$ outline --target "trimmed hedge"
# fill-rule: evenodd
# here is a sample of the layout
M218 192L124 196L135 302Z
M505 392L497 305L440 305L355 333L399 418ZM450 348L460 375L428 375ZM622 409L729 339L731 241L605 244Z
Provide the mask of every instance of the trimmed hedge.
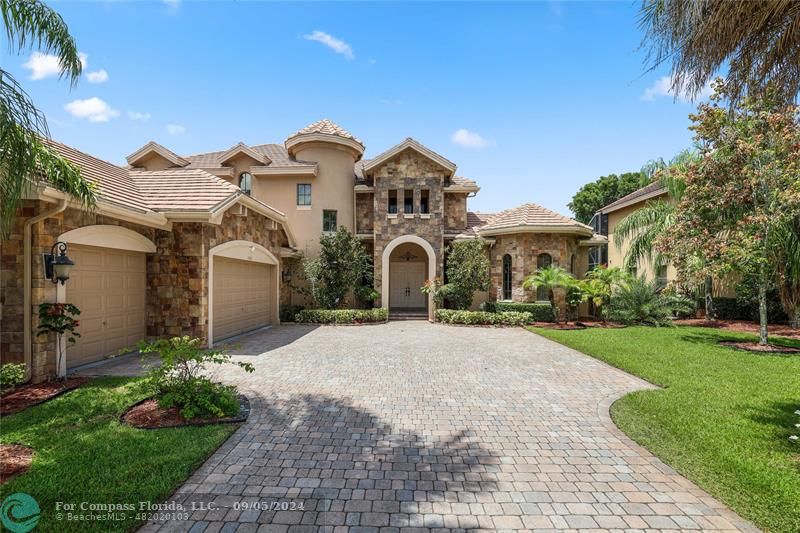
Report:
M495 313L483 311L469 311L440 309L435 312L436 321L447 324L486 325L520 326L533 322L533 314L526 312L515 312L511 311L507 312Z
M495 305L496 312L501 313L513 312L520 313L529 313L533 316L533 320L539 322L554 322L553 309L549 304L535 303L496 302Z
M305 307L301 305L281 305L280 310L280 322L295 322L295 315L299 312L305 309Z
M385 322L388 318L388 310L381 308L373 309L337 309L333 310L319 309L301 310L295 316L295 322L300 323L325 324L347 324L370 323Z

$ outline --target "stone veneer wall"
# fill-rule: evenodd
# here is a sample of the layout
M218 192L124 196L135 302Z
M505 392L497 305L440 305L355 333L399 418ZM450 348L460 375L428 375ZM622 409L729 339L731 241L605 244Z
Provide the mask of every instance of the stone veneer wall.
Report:
M376 291L380 291L382 279L382 254L387 245L395 238L406 235L416 235L430 243L435 253L435 269L437 277L442 275L443 242L444 228L444 200L443 185L446 175L446 171L428 159L409 149L402 152L374 171L374 266ZM429 206L430 216L425 218L417 213L411 214L400 213L390 218L388 214L388 190L398 189L398 209L403 210L403 190L410 189L414 190L414 210L418 210L421 189L429 189Z
M67 231L85 226L98 224L121 226L143 235L156 244L157 252L147 256L147 336L151 338L170 335L190 335L205 338L207 331L207 299L208 249L227 241L240 239L259 243L271 251L276 257L280 257L279 231L271 229L271 221L252 211L245 218L226 213L220 226L198 223L175 223L172 232L126 222L106 216L70 208L32 226L32 331L38 327L38 303L56 301L56 286L44 278L41 254L48 253L58 237ZM24 201L14 219L10 239L2 241L0 253L0 303L2 310L0 321L0 363L24 361L23 280L24 273L23 252L23 228L25 220L53 208L55 204L39 201ZM55 336L38 336L34 334L32 346L32 379L35 383L55 375Z
M374 228L374 193L356 193L356 233L372 233Z
M446 230L463 230L467 228L467 194L461 193L446 193L444 196L445 201L444 206L445 222L444 226Z
M535 292L523 290L522 285L525 278L537 268L537 258L540 253L551 254L553 266L560 266L569 271L571 256L576 254L576 265L581 264L578 258L579 250L577 237L565 234L521 233L517 234L495 236L496 241L491 250L491 261L492 295L498 300L502 300L502 286L503 256L508 253L512 259L512 301L517 302L535 301ZM565 296L563 291L556 291L556 299L559 306L565 309Z

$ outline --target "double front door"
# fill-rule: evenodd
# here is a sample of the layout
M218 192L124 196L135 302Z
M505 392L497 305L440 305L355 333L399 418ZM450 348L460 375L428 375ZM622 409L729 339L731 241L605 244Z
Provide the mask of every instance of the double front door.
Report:
M421 309L426 307L426 297L420 290L425 282L426 263L422 262L412 262L392 262L390 266L390 308L416 308Z

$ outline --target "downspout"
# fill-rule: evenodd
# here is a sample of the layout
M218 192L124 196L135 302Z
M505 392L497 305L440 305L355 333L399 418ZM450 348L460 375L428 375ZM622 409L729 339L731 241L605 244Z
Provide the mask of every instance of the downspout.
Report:
M25 373L24 382L30 381L32 373L32 259L31 255L32 251L32 226L39 222L62 212L67 208L68 200L63 198L56 207L30 219L25 222L23 234L24 258L24 293L23 302L24 352Z

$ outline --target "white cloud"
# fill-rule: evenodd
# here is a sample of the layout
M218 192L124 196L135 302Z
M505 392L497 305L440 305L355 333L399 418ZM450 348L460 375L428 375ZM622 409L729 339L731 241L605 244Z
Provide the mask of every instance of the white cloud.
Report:
M97 97L75 100L65 105L65 110L77 118L84 118L91 122L107 122L111 119L119 115L118 111L114 109L101 99Z
M663 76L646 89L641 96L641 100L649 102L653 101L659 97L668 97L673 98L675 94L672 88L673 83L671 77L667 76ZM684 102L691 102L694 100L701 100L709 98L713 92L709 82L702 89L693 99L684 91L677 95L678 100Z
M59 75L61 71L61 67L57 56L36 51L32 53L27 62L22 66L30 71L30 79L34 80L38 80Z
M81 61L82 68L86 68L88 64L88 54L81 52L79 52L78 54L79 58L80 63Z
M184 126L176 124L168 124L167 126L167 130L169 134L173 136L177 136L181 135L185 133L186 129Z
M168 13L172 14L176 14L179 9L181 4L181 0L161 0L166 7Z
M103 83L108 80L109 77L107 71L103 69L97 71L87 72L86 74L87 80L91 83Z
M147 112L140 112L129 110L127 112L128 116L131 120L144 121L151 119L151 114Z
M485 148L494 142L483 138L482 136L477 133L462 128L457 130L452 134L451 139L452 143L466 148L477 149Z
M345 42L327 33L317 30L313 32L303 36L304 39L318 42L328 47L338 54L342 55L349 60L351 60L355 58L353 50L351 46Z

